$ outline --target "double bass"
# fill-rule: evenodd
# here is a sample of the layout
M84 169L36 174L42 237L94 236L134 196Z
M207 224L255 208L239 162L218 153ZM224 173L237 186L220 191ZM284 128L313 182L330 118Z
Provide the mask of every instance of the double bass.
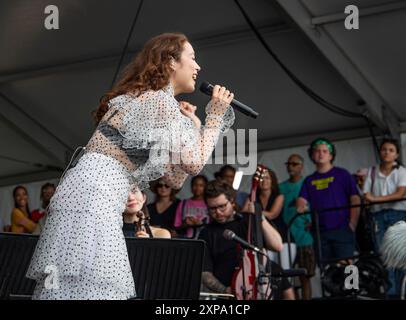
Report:
M258 253L247 250L242 250L239 245L239 250L241 254L241 260L233 275L231 285L232 290L237 300L268 300L271 296L271 286L269 277L263 277L267 261L266 257ZM251 191L249 197L251 201L255 206L255 213L249 215L248 222L247 242L263 250L266 256L266 251L263 244L262 225L262 211L259 206L255 205L256 199L256 194L258 186L266 169L263 165L258 165L252 181Z

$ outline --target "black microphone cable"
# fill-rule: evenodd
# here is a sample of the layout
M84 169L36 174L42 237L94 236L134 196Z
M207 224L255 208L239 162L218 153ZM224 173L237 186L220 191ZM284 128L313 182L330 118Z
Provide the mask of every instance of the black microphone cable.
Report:
M246 21L257 38L266 50L273 58L275 61L289 77L292 81L310 97L319 104L334 113L339 114L343 116L355 118L360 118L365 117L365 115L346 110L335 105L327 101L311 89L306 85L287 67L284 64L279 58L272 50L267 43L263 37L257 29L244 9L241 5L238 0L234 0L236 4L240 10Z
M316 102L323 107L328 110L336 114L347 117L354 118L363 118L366 122L368 128L373 142L374 147L375 155L378 159L379 151L379 147L372 127L373 123L370 118L365 114L357 113L344 109L329 102L320 96L310 88L301 81L279 58L272 50L252 21L238 0L234 0L236 4L247 23L259 41L265 49L272 57L275 61L295 84L305 93ZM382 134L386 134L388 133L381 129Z
M144 0L140 0L136 13L133 19L131 27L124 47L121 54L119 62L116 68L116 69L111 85L111 89L112 89L116 81L118 75L121 68L122 63L128 48L129 43L135 26L139 16Z

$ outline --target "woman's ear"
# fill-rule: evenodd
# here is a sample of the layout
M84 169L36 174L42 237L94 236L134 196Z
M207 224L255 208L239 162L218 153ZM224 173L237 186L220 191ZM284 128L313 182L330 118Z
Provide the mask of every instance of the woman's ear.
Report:
M170 59L170 68L174 71L176 71L177 64L174 58L172 56Z

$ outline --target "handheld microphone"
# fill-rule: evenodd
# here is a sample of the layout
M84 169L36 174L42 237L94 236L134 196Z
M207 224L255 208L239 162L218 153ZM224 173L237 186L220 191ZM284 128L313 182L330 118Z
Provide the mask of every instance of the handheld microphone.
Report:
M233 99L230 104L233 108L239 111L244 114L253 118L258 118L256 117L260 114L248 106L242 103L235 99ZM200 91L210 96L212 95L213 90L214 86L209 83L205 81L200 85Z
M261 254L264 254L260 249L250 244L243 239L238 236L232 231L228 229L225 229L223 233L223 237L228 240L232 240L240 244L243 248L251 250Z

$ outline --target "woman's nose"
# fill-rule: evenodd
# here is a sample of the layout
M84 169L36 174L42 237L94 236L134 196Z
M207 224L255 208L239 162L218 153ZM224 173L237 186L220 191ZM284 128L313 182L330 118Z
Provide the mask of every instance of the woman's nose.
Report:
M135 199L135 195L131 194L128 196L128 200L130 201Z

